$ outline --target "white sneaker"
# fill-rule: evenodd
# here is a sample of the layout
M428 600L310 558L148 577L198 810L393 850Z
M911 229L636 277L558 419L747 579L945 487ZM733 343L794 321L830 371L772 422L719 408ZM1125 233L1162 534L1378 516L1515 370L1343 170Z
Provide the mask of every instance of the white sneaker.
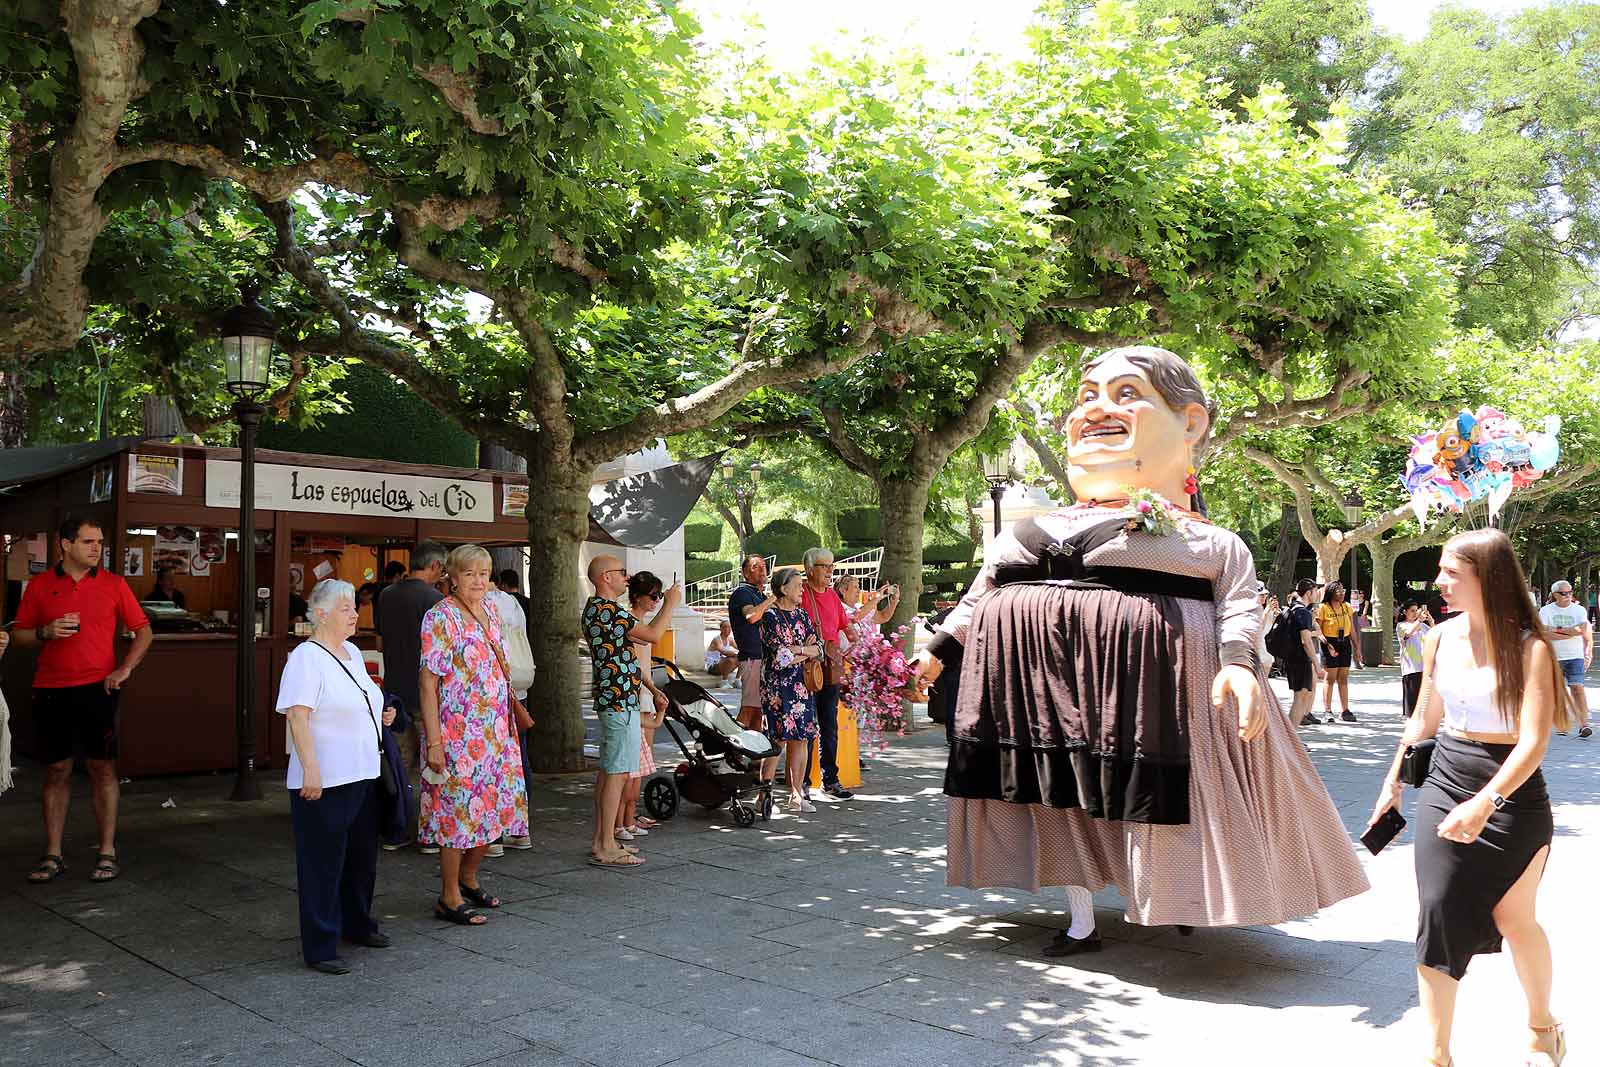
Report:
M499 843L495 843L490 845L486 855L489 858L498 858L503 857L505 853L503 845Z
M635 835L625 828L620 828L615 830L613 835L616 840L623 841L630 841L634 840Z
M518 850L531 850L533 846L529 835L508 835L503 838L503 847Z
M812 813L816 812L816 808L810 801L802 799L798 805L791 802L786 805L786 811L791 814Z
M624 832L628 833L634 838L648 836L649 831L639 826L635 825L625 829Z

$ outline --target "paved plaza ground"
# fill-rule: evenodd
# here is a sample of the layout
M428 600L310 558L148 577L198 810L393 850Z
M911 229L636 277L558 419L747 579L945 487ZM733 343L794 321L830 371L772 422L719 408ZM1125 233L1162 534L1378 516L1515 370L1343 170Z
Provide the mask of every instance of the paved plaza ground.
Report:
M535 849L488 862L484 882L507 902L486 928L460 929L431 919L437 861L412 851L381 856L378 907L393 949L349 951L355 973L335 978L306 971L298 959L291 829L280 777L268 778L269 799L246 805L225 803L226 778L132 783L125 798L120 881L88 884L93 839L87 794L75 796L66 877L44 888L24 885L23 872L37 857L37 772L28 769L0 809L0 1064L39 1067L136 1064L565 1067L733 1067L1138 1064L1420 1064L1412 957L1415 897L1409 836L1367 864L1374 891L1282 928L1202 930L1192 936L1125 925L1110 894L1099 898L1107 951L1055 966L1037 951L1065 921L1060 893L970 892L944 886L943 735L935 729L901 740L871 767L859 800L741 831L726 813L686 810L643 843L649 864L632 872L586 867L588 778L551 777L536 783ZM1540 908L1556 949L1556 1013L1567 1021L1573 1067L1600 1063L1600 1014L1594 1007L1600 942L1592 912L1600 866L1600 742L1556 737L1546 764L1558 829ZM1322 727L1307 740L1352 835L1363 825L1399 730L1397 676L1385 669L1357 674L1352 687L1361 724ZM1479 957L1463 986L1455 1061L1461 1067L1519 1064L1521 1002L1508 956Z

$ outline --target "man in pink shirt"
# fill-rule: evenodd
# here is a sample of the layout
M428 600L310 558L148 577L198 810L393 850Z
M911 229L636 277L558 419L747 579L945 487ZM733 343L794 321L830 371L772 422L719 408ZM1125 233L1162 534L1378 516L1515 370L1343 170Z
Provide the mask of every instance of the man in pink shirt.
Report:
M801 604L819 630L824 643L827 685L815 695L820 742L820 764L823 792L838 800L850 800L855 795L840 784L837 764L839 681L842 677L843 654L840 645L840 633L848 624L848 615L841 599L832 587L834 560L831 552L820 547L807 550L802 559L806 577L803 587Z

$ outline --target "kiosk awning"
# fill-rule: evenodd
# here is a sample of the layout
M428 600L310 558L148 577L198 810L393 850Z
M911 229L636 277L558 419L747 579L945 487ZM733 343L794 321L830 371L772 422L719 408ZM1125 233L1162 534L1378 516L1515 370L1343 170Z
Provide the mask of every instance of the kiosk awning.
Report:
M87 443L14 449L0 451L0 489L32 483L89 466L113 456L145 440L143 436L125 436Z

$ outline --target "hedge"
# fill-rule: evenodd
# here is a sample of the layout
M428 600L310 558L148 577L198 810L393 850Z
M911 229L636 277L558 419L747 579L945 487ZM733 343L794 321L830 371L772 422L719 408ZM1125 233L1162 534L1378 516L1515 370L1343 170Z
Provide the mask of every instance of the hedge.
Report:
M837 527L841 539L845 544L874 546L882 542L882 522L880 509L873 507L857 507L842 510L837 516Z
M730 561L690 557L685 560L685 582L690 583L700 581L711 576L732 571L733 565Z
M925 585L945 590L954 590L959 586L963 591L971 585L982 569L978 566L965 566L935 570L924 577Z
M687 555L707 557L714 555L720 550L724 527L722 523L694 522L684 526L684 548Z
M766 556L776 556L778 565L799 564L806 550L823 544L820 535L813 530L794 520L780 518L772 521L757 531L747 540L746 552Z
M478 441L380 368L364 364L349 367L341 386L350 410L322 416L320 426L301 428L270 420L262 422L257 441L259 447L293 452L472 468L478 466Z
M971 563L977 548L976 544L970 540L963 539L958 541L936 543L925 546L923 552L923 561L925 565L956 565L965 566Z

